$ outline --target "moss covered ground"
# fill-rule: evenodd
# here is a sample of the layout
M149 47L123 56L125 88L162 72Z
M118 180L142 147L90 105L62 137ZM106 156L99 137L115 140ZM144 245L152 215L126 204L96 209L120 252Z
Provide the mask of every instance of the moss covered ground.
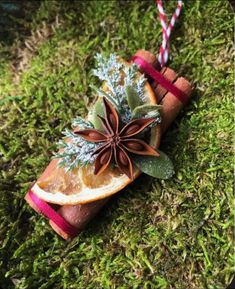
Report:
M161 30L154 1L100 1L50 1L36 2L24 1L22 5L22 17L5 16L5 25L1 27L0 58L0 238L1 242L0 259L0 287L4 289L97 288L222 289L230 283L234 272L233 232L234 225L233 202L233 111L233 70L232 65L233 43L233 12L228 2L224 0L185 1L183 12L171 39L169 66L188 78L194 83L195 91L192 101L182 112L164 138L161 148L174 160L176 175L169 181L159 181L143 175L131 185L113 198L80 236L69 242L64 241L53 232L45 218L38 215L23 200L24 194L48 163L64 128L70 126L71 119L77 115L86 116L88 104L94 99L89 84L98 82L91 74L94 63L94 55L98 52L115 52L128 59L140 47L157 53L161 40ZM168 16L174 11L175 1L164 1Z

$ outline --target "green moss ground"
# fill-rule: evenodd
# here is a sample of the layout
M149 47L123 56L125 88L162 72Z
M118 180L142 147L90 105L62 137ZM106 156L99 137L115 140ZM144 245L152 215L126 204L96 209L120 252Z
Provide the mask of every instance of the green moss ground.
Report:
M170 181L159 181L143 175L133 184L114 197L82 234L69 243L64 241L53 232L45 219L34 212L23 200L25 192L47 164L63 129L70 126L70 120L77 115L86 116L87 106L94 99L88 84L98 82L91 74L94 63L93 57L98 52L116 52L127 59L141 47L156 53L161 41L161 30L154 1L98 1L76 2L46 1L35 7L26 4L28 18L22 19L13 19L9 37L2 39L0 47L0 210L0 287L4 289L13 288L26 289L67 288L100 288L219 289L226 288L234 273L233 228L234 223L233 214L233 88L232 47L233 13L228 1L186 1L183 13L172 37L169 66L191 80L195 86L195 93L192 101L177 119L175 123L165 136L162 147L171 157L175 164L176 175ZM167 1L166 8L169 14L173 11L175 1Z

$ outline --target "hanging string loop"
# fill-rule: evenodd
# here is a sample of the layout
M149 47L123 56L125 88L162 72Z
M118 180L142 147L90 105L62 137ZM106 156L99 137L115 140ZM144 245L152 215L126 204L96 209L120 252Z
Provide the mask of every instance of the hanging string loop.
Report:
M167 23L162 1L163 0L156 0L156 3L158 8L161 26L162 26L162 34L163 38L158 57L158 60L162 68L166 63L168 61L169 53L169 41L171 33L172 30L176 22L176 21L180 14L182 8L183 2L182 0L178 0L178 3L176 9L171 18L169 25L167 27Z

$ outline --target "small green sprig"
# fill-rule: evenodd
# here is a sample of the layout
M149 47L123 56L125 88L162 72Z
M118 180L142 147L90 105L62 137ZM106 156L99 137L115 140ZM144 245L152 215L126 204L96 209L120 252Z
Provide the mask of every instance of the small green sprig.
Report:
M97 91L99 96L104 96L108 98L116 108L120 114L124 122L128 122L131 118L131 110L128 104L126 90L131 87L132 91L136 94L141 102L145 102L145 91L144 89L146 81L145 77L143 75L139 75L138 69L135 64L127 65L123 62L114 54L112 54L107 58L100 54L96 54L97 65L97 69L93 70L94 75L96 75L101 81L105 81L108 91L104 92L102 88ZM121 78L124 73L124 79Z
M59 158L59 163L58 163L60 167L64 167L66 171L71 170L79 166L83 166L89 164L93 162L95 157L92 155L94 151L99 145L99 143L92 143L85 140L68 129L63 132L64 138L58 142L57 145L60 151L54 154L54 158ZM78 126L82 129L91 128L95 128L91 122L83 120L83 119L79 117L73 120L73 126ZM67 141L69 138L69 142Z

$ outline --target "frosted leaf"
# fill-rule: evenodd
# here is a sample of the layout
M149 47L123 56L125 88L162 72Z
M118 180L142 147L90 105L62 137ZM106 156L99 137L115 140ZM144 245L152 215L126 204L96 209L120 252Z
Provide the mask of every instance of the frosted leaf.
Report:
M166 154L160 151L159 150L160 155L159 157L151 156L135 156L134 158L134 162L139 169L143 172L153 177L163 179L169 179L174 174L174 170L172 162Z

